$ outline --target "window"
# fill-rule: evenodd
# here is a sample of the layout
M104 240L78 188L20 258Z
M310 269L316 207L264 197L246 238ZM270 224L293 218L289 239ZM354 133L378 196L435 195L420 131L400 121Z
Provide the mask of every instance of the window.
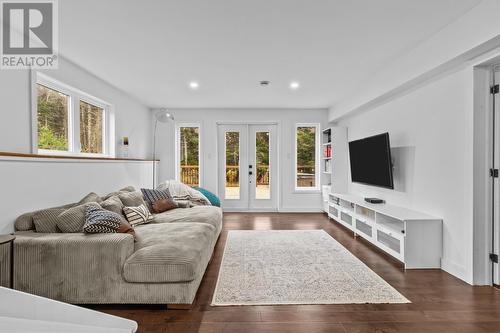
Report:
M177 126L177 143L178 141L177 150L178 170L179 180L184 183L191 186L200 186L200 126L197 124L181 124Z
M59 155L63 154L74 155L83 155L114 156L114 147L108 146L113 141L108 139L112 130L110 124L110 105L100 100L39 73L35 73L34 89L36 100L34 114L36 121L36 126L33 130L34 144L33 150L38 153Z
M295 190L319 190L319 162L318 158L319 140L319 124L297 124L295 130Z

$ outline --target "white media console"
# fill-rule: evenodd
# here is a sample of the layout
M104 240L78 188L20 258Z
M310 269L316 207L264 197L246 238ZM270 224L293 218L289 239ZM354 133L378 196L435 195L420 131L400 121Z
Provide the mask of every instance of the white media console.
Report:
M442 252L442 219L408 209L387 204L370 204L362 198L347 194L329 193L328 216L400 261L404 263L406 269L440 268Z

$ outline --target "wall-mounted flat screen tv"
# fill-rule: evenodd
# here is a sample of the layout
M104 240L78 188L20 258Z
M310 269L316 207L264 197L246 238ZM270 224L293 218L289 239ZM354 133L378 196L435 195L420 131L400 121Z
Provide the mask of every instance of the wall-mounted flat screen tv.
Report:
M393 179L393 172L390 148L389 133L381 134L349 142L349 150L351 174L351 178L352 182L360 183L370 185L392 189L394 188Z

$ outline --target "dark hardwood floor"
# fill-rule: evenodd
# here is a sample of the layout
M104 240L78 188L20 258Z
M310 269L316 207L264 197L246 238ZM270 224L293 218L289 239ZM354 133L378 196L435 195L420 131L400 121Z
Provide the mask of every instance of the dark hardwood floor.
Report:
M490 287L473 287L441 270L404 270L400 263L379 251L360 238L354 238L352 233L330 220L324 214L226 213L224 217L224 228L216 248L214 258L209 266L199 289L196 301L192 310L165 310L165 306L121 305L92 306L92 308L108 313L136 320L141 333L172 332L233 332L304 332L308 333L325 332L452 332L456 333L469 332L500 332L500 291ZM210 307L210 303L214 289L228 231L238 229L264 230L271 229L324 229L344 246L411 301L411 304L322 305L256 306Z

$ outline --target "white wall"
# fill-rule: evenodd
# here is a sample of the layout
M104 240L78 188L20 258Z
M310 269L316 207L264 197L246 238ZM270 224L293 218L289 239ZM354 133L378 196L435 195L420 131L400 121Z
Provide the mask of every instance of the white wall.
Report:
M202 186L216 193L217 187L217 122L252 122L267 121L279 123L279 132L280 168L279 173L281 184L280 188L281 198L279 207L281 211L321 211L321 193L294 193L294 124L302 122L313 123L320 123L322 128L326 127L327 109L290 110L272 109L268 110L262 109L237 110L225 109L218 110L214 109L207 110L199 109L171 109L170 111L174 114L176 122L197 122L201 124L202 174ZM175 178L175 124L159 124L158 131L158 157L160 158L159 181ZM327 177L323 177L323 182L328 182Z
M58 70L45 70L41 72L55 79L103 100L113 105L115 110L115 136L114 140L117 144L122 136L129 136L130 143L129 156L139 158L149 158L151 154L151 113L148 108L127 94L117 89L70 62L60 58ZM0 122L0 151L31 153L31 121L30 86L30 74L28 70L2 70L0 74L0 114L3 118ZM116 151L118 155L120 150L117 145Z
M408 86L420 84L436 73L447 71L500 46L500 21L498 15L500 11L500 0L482 0L479 4L460 17L446 26L433 36L405 54L401 54L399 57L383 68L368 76L364 82L361 89L357 88L336 104L331 107L328 120L333 121L348 114L373 109L374 105L379 105L407 90Z
M13 230L13 222L18 215L33 210L77 201L90 191L105 193L113 191L127 185L144 186L152 186L152 162L133 162L65 160L45 160L21 159L1 157L0 162L0 185L2 189L0 196L3 212L0 218L0 234ZM151 113L148 108L125 93L117 89L77 66L61 58L58 70L46 70L42 73L112 104L115 111L115 136L114 140L117 144L117 155L121 151L118 143L121 137L129 135L130 141L129 157L138 158L151 158ZM31 133L30 72L26 70L2 70L0 74L0 134L0 151L11 152L31 153Z
M364 113L342 120L339 125L348 126L348 137L349 141L384 132L389 132L395 163L395 191L348 182L349 192L357 195L381 197L391 204L404 206L444 218L442 268L454 275L470 283L472 282L473 180L473 73L472 68L466 68L431 83L406 95Z
M0 157L0 182L1 186L0 197L3 212L0 216L0 234L13 231L13 222L21 214L39 209L52 207L78 201L90 192L95 192L101 195L114 191L129 185L137 187L152 187L152 162L142 161L103 161L56 159L43 159Z

